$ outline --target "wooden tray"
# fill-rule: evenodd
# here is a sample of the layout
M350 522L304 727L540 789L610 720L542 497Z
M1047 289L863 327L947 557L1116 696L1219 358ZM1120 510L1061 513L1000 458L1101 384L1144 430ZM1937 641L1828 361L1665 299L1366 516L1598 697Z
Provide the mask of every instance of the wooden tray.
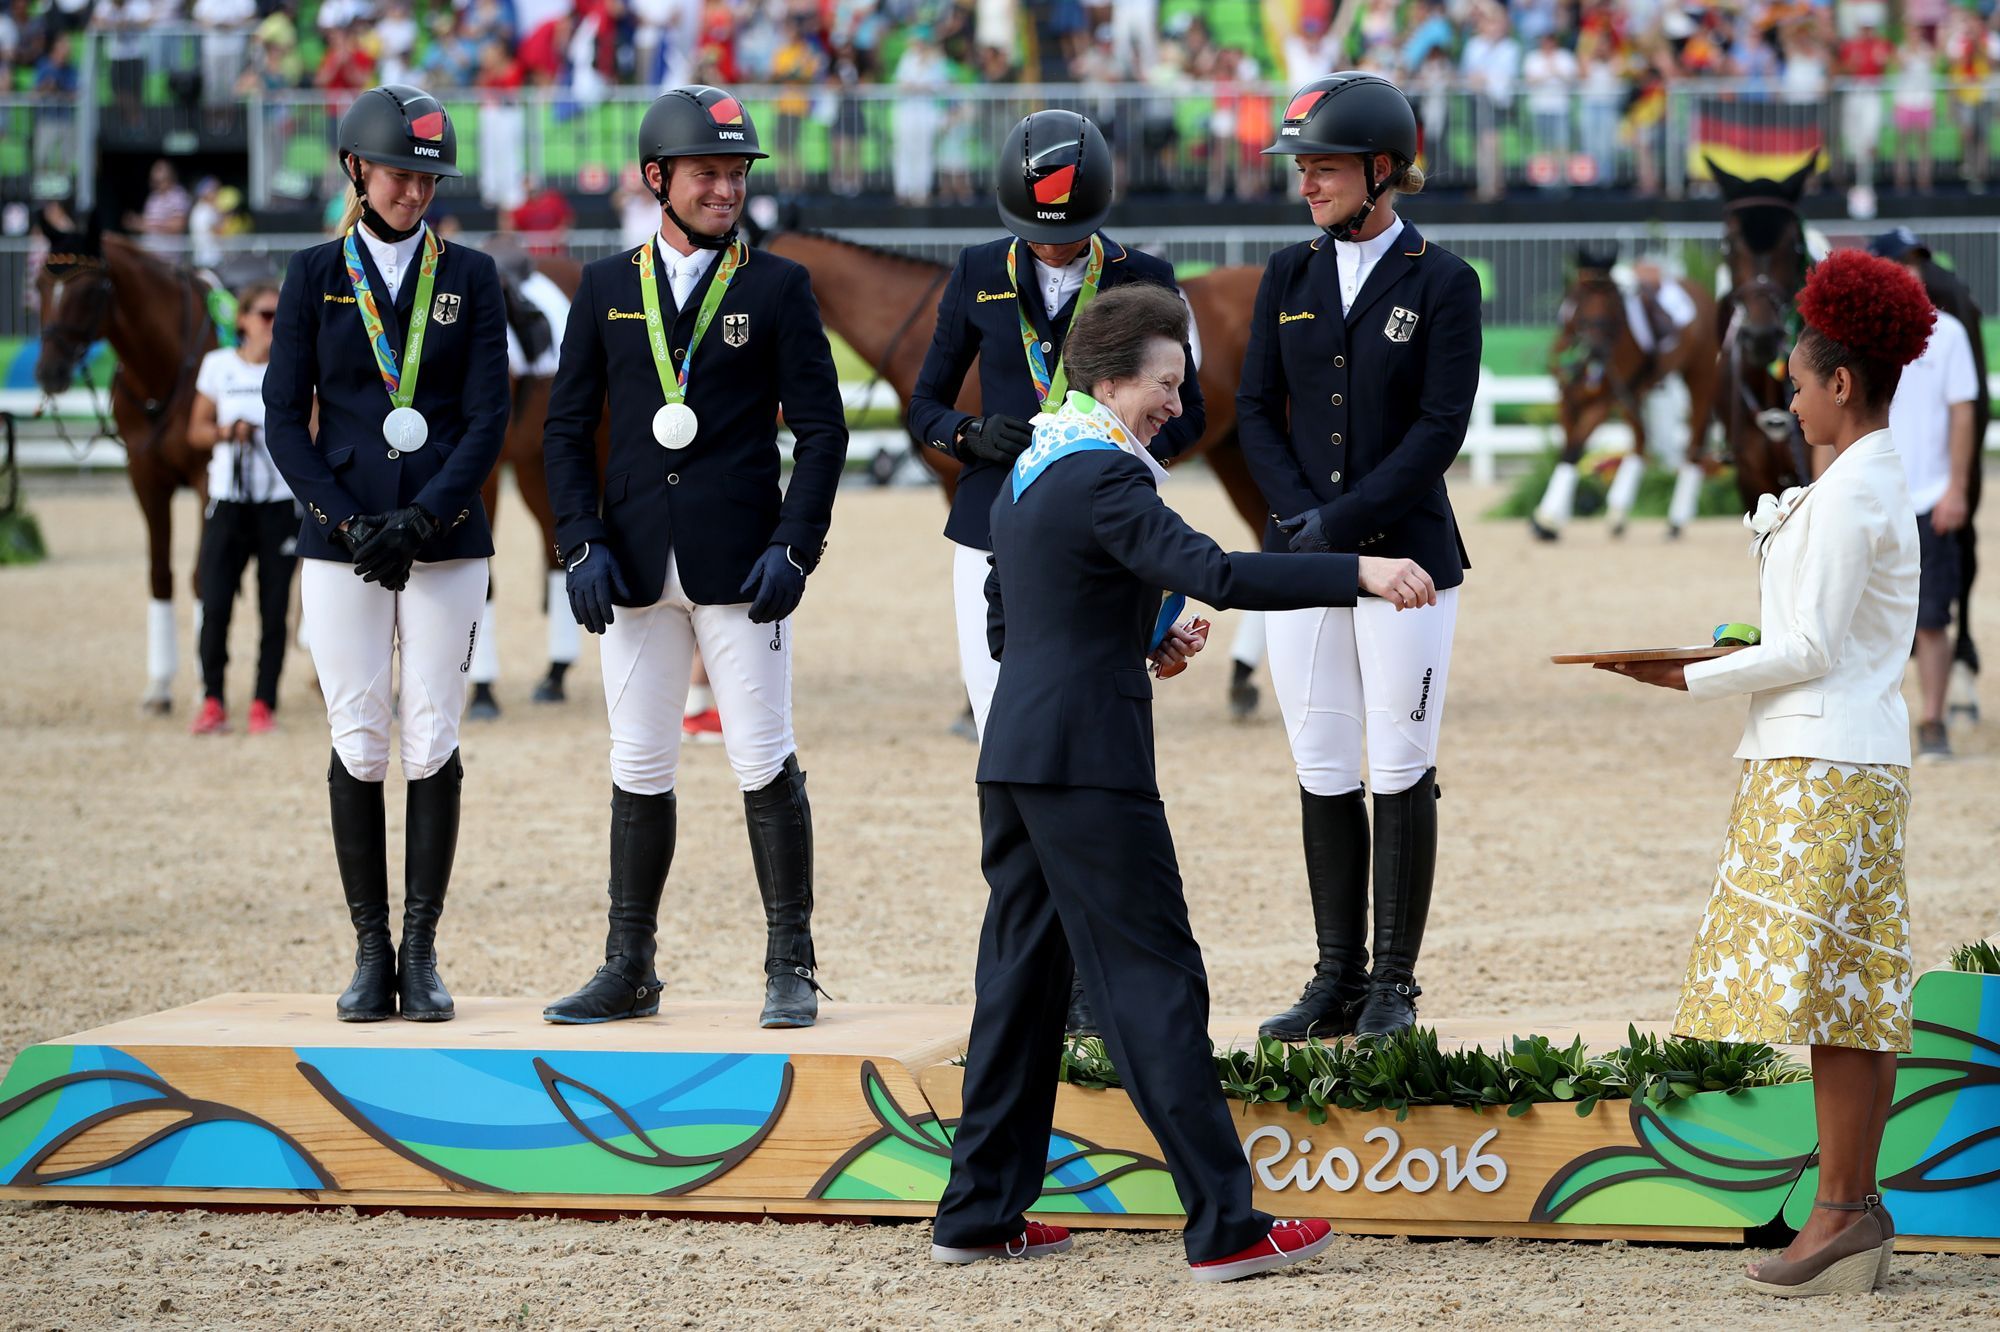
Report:
M1581 664L1592 665L1622 663L1662 662L1692 662L1722 657L1741 650L1741 645L1725 645L1616 650L1552 655L1550 659L1554 664Z

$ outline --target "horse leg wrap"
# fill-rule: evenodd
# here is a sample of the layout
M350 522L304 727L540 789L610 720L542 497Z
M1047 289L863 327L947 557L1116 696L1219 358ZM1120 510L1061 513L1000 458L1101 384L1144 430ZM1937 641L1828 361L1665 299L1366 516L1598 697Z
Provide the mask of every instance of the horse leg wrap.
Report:
M177 628L174 615L174 604L171 599L156 599L149 602L147 646L148 701L166 701L170 696L171 686L177 672Z

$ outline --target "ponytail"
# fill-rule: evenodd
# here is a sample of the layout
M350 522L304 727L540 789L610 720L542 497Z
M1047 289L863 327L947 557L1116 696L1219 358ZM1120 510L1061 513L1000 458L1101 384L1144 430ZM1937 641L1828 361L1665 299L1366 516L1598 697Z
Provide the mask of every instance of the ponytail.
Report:
M353 229L363 216L365 201L353 177L346 174L346 161L343 153L343 178L349 189L347 200L337 229L342 235ZM362 169L358 158L355 163L355 170L359 173Z

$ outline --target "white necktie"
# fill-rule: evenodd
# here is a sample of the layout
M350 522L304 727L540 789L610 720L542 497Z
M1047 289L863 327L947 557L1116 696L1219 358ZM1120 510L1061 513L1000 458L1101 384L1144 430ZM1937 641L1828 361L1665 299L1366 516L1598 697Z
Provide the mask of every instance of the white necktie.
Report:
M671 281L675 302L678 308L685 309L693 291L699 280L700 269L691 257L673 269Z

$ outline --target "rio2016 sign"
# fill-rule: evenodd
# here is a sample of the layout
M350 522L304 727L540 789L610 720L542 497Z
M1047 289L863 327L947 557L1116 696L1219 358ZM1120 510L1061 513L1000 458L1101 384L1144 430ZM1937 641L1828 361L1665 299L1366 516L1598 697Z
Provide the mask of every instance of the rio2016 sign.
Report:
M1383 1143L1382 1155L1364 1172L1358 1156L1346 1146L1334 1146L1312 1161L1313 1145L1309 1139L1293 1140L1286 1128L1268 1125L1250 1134L1242 1146L1260 1184L1272 1193L1294 1188L1302 1192L1323 1189L1344 1193L1358 1185L1380 1194L1399 1188L1421 1195L1442 1183L1448 1193L1466 1185L1481 1193L1493 1193L1505 1184L1509 1170L1504 1159L1484 1149L1497 1138L1498 1129L1489 1129L1476 1138L1462 1158L1458 1146L1447 1147L1440 1153L1419 1147L1404 1151L1400 1134L1393 1128L1381 1125L1364 1134L1363 1143Z

